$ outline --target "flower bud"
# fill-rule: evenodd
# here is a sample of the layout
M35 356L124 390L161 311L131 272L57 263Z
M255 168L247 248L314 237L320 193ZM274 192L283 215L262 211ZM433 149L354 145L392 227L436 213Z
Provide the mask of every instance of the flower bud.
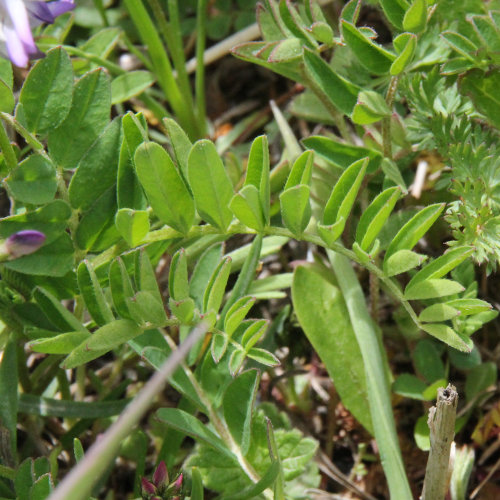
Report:
M44 243L46 239L44 234L35 230L23 230L9 236L4 244L6 252L8 253L11 258L16 258L33 253L39 249Z

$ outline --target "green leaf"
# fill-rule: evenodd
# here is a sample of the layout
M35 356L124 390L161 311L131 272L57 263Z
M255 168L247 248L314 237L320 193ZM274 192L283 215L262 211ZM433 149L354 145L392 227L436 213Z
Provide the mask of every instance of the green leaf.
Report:
M56 172L54 166L46 157L39 155L30 155L15 168L5 180L10 194L17 200L24 203L37 205L51 202L54 198L57 188Z
M404 33L393 39L393 44L398 56L392 64L390 68L390 74L393 76L399 75L409 66L413 59L416 50L417 42L417 36L409 33Z
M263 349L254 347L247 351L247 357L252 359L266 366L275 367L281 364L279 359L275 355L268 351Z
M345 303L339 290L329 279L330 277L321 274L312 268L300 266L295 269L292 290L292 297L294 308L300 323L307 337L323 362L344 404L369 432L373 432L370 414L366 411L368 399L365 374L361 358L361 353L351 325Z
M234 377L238 373L242 366L246 356L246 354L243 350L237 349L232 352L229 361L228 366L230 374Z
M460 293L466 289L459 283L455 281L446 279L428 279L414 285L406 287L404 296L406 300L422 300L441 297Z
M115 310L122 318L131 318L127 303L128 303L128 299L133 297L134 291L127 270L123 261L121 258L113 260L109 269L109 280L112 299Z
M377 92L371 91L363 91L359 93L356 105L351 116L354 123L362 125L370 124L379 121L385 117L390 116L391 110L386 103L384 98Z
M495 53L500 51L500 33L498 27L494 25L492 18L487 15L471 15L469 20L471 21L477 33L490 52Z
M83 260L78 267L77 273L78 287L83 298L88 311L96 323L101 326L114 320L114 317L104 295L103 290L100 285L94 270L88 260Z
M204 491L201 473L199 471L195 466L191 470L191 478L192 482L191 491L191 495L190 500L204 500Z
M491 387L496 387L497 383L497 367L495 363L491 362L485 362L471 369L471 370L467 375L465 387L465 391L466 401L469 402L482 392Z
M384 274L389 277L404 273L422 264L427 258L427 256L406 249L402 249L391 255L384 263Z
M164 327L167 323L167 316L162 302L158 300L157 295L147 291L142 290L135 293L134 296L128 299L127 304L128 308L133 319L144 328L159 327L157 328Z
M148 255L146 248L142 247L135 255L135 281L137 289L141 291L146 291L152 294L158 303L162 303L162 296L158 284L154 268Z
M4 80L0 78L0 111L9 114L11 114L13 110L15 105L15 101L13 93L9 86Z
M303 152L294 162L286 183L284 189L285 190L300 184L310 185L312 176L312 170L314 162L314 152L309 150Z
M84 455L84 451L83 446L81 442L78 438L74 438L73 443L73 453L75 457L75 461L78 463L79 462L83 459Z
M46 244L34 253L11 261L5 262L3 265L9 269L25 274L41 276L63 277L72 270L74 262L74 250L73 243L69 234L64 234L50 244Z
M127 208L122 208L116 213L115 220L115 224L118 231L128 244L131 247L135 247L139 245L150 230L149 215L146 210L135 210Z
M465 340L460 336L451 328L445 324L437 323L435 324L425 324L421 326L422 330L423 330L433 336L450 346L460 351L465 352L471 352L472 348L472 343L467 339Z
M403 28L403 21L408 3L406 0L379 0L381 6L385 14L388 19L394 26L400 30L404 29Z
M420 374L429 382L432 383L437 380L445 378L446 374L446 370L443 362L441 359L441 354L439 347L435 341L426 338L418 341L413 353L413 357L416 370Z
M212 310L218 312L223 300L224 294L231 268L231 257L225 257L219 264L213 273L207 286L204 294L203 303L203 312L206 313Z
M252 500L259 497L259 495L274 484L279 473L280 469L280 462L276 460L272 461L271 465L267 471L258 482L248 487L237 493L223 497L227 500Z
M389 257L399 250L406 249L411 250L428 230L439 216L445 207L444 203L439 204L430 205L420 211L407 222L399 231L393 239L386 252L384 262L384 266Z
M188 170L189 182L195 201L196 209L202 218L214 226L225 232L233 218L232 214L229 208L229 204L233 196L233 191L231 182L213 143L207 140L201 140L194 144L188 157Z
M360 13L361 7L361 0L349 0L342 9L341 13L340 18L345 20L353 24L356 24Z
M365 158L354 163L346 169L337 182L325 207L323 218L323 225L329 225L338 222L341 218L347 220L355 200L366 170L369 160Z
M90 209L95 202L111 188L115 186L118 166L118 162L121 140L121 133L120 120L118 117L108 125L81 159L76 172L73 176L69 185L69 198L72 206L76 209L80 209L84 211Z
M72 105L66 118L56 129L49 131L48 146L50 155L56 164L66 169L74 169L108 123L110 115L111 96L109 75L101 67L86 74L75 83Z
M360 88L339 75L317 54L309 49L305 48L303 52L303 58L304 68L309 84L312 89L321 99L325 99L333 106L346 115L350 115L353 111Z
M270 166L268 140L266 136L259 136L253 141L247 163L247 171L244 186L251 185L255 186L259 194L265 225L269 224L270 196Z
M440 278L445 275L473 254L474 251L472 247L464 246L459 246L451 249L427 265L412 278L407 286L409 287L428 279L433 279Z
M169 275L169 291L170 297L177 301L183 300L189 297L189 289L188 274L186 253L184 249L180 249L173 256L170 264Z
M424 399L428 401L432 401L436 400L438 394L438 390L439 388L443 388L444 389L447 385L447 380L446 378L442 378L434 382L424 390L423 394L422 394Z
M88 362L125 343L142 333L142 329L134 322L127 319L118 319L98 329L87 339L80 344L65 358L61 364L62 369L69 369L74 368Z
M0 389L2 396L2 402L0 405L0 420L4 443L2 462L7 458L14 464L16 459L17 451L17 429L18 395L18 386L17 349L17 339L15 335L11 333L6 342L3 348L2 358L0 361Z
M112 105L117 104L128 100L140 94L152 85L155 81L154 75L148 71L140 70L125 73L114 78L111 84Z
M318 21L313 23L307 31L310 31L315 40L319 41L323 44L330 46L334 44L334 33L330 25L322 21Z
M380 152L371 149L345 144L329 138L321 136L310 136L302 141L304 146L313 150L321 157L338 167L344 170L354 162L367 157L369 158L367 173L374 173L380 166L382 158Z
M38 61L31 70L22 88L19 100L23 107L24 114L29 131L39 134L44 134L56 128L64 121L70 110L72 102L73 86L73 73L71 63L69 58L62 48L58 47L51 50L47 53L46 57Z
M484 301L477 299L457 299L446 302L448 303L445 303L449 306L459 310L462 315L472 315L477 314L483 312L491 311L492 305Z
M260 377L257 370L250 370L241 374L233 380L226 390L223 399L223 408L224 418L228 428L235 441L239 446L244 457L247 454L250 447L252 415L256 397L259 386Z
M245 225L257 231L261 231L264 229L266 222L262 207L260 194L257 188L253 185L245 185L239 192L235 194L230 202L229 207L236 217Z
M414 438L417 445L420 450L424 451L430 451L430 430L427 422L428 418L426 414L417 419L414 429Z
M449 46L468 60L473 62L477 59L473 56L479 49L470 39L458 33L451 31L445 31L440 34L440 36Z
M346 220L341 216L335 223L328 225L317 224L317 229L320 236L325 242L329 246L333 244L341 235L345 228Z
M397 394L406 397L414 399L424 400L423 393L427 387L426 383L415 376L410 374L405 373L397 377L393 385L393 391Z
M377 196L363 213L357 226L355 240L363 250L368 251L391 213L401 194L401 189L398 187L393 187L385 190Z
M57 335L53 337L37 339L29 344L30 349L36 352L51 354L68 354L84 341L88 339L92 335L88 332L80 331L75 331L73 332L68 332Z
M425 30L427 22L427 0L414 0L406 12L403 19L403 26L404 30L414 33L419 33Z
M171 142L177 165L185 183L188 185L188 157L192 147L192 144L184 130L179 126L175 120L166 117L163 121L166 128Z
M289 0L279 0L279 11L281 18L285 25L295 37L299 38L305 46L307 46L313 49L317 47L317 43L314 39L308 32L305 25L292 4L291 4Z
M244 319L246 315L255 303L255 297L245 296L236 301L230 308L225 316L224 325L224 331L230 338L234 332Z
M203 306L203 299L207 285L216 269L218 267L223 256L223 251L222 244L217 243L208 247L197 260L193 271L189 285L189 296L195 300L197 307L201 310Z
M383 75L389 73L392 64L396 58L396 56L376 44L366 37L353 25L345 20L341 20L341 30L343 38L361 64L368 70L377 75Z
M310 187L306 185L301 184L288 189L284 191L280 194L280 198L281 212L284 225L296 236L300 237L310 221L311 213L310 198Z
M53 490L53 482L50 473L47 473L38 478L34 483L31 489L30 494L30 500L46 500L50 495Z
M241 344L244 348L246 352L254 346L266 332L268 325L268 320L254 320L256 321L251 321L250 325L246 328L242 335Z
M426 308L420 313L419 317L419 321L426 322L441 322L449 320L455 318L460 315L460 311L450 306L445 303L438 303L430 306Z
M471 70L464 77L460 79L459 85L459 89L462 95L469 96L473 102L477 110L484 114L490 122L498 128L500 127L500 98L497 91L500 85L500 73L494 71L490 73L485 73L480 70Z
M161 221L178 231L182 233L187 233L194 223L194 203L188 190L175 166L167 152L159 145L152 142L147 142L138 147L135 154L135 162L137 175L144 189L155 214L159 217Z
M161 421L185 434L194 438L200 442L205 443L219 451L224 455L231 457L233 456L223 441L196 418L192 415L176 408L163 408L157 411L157 416Z

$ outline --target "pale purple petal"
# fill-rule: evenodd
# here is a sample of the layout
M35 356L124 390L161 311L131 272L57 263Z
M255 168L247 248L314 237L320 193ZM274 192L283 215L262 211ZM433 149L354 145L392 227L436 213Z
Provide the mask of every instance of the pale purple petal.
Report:
M13 258L17 258L24 255L28 255L35 252L37 250L43 245L46 239L45 234L35 230L25 230L12 234L5 242L5 248L8 254Z
M25 47L29 47L34 46L34 41L32 35L27 12L24 2L21 0L4 0L4 5L10 19L10 21L16 32L18 37Z
M69 0L59 0L47 3L43 1L33 1L28 3L26 7L30 15L41 22L50 24L54 22L55 18L60 15L72 10L75 6L73 2Z

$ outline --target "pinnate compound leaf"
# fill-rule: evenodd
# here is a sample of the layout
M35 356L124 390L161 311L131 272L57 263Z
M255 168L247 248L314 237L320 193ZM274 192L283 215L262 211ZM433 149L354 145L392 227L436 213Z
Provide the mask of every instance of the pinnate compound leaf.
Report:
M378 195L362 214L356 230L356 236L355 240L363 250L368 251L377 236L381 230L392 211L401 194L401 190L398 186L387 189Z
M135 153L135 163L137 176L145 191L154 212L160 220L174 229L182 233L187 233L194 223L194 203L188 190L168 153L159 145L152 142L147 142L138 147Z
M201 140L194 144L188 157L188 170L189 184L193 193L196 209L203 219L221 230L226 231L233 218L229 205L233 195L233 188L222 161L218 154L214 144L207 140Z
M433 323L429 324L425 324L421 326L424 331L435 337L450 346L460 351L467 352L471 352L473 345L469 338L461 336L450 327L441 323Z
M405 287L405 300L422 300L441 297L456 294L464 291L465 289L461 284L455 281L446 279L428 279L414 285Z
M396 56L373 42L363 34L353 25L345 20L341 20L341 29L343 38L361 64L368 70L377 75L381 75L389 73L392 64L396 58Z
M69 57L61 47L49 51L46 57L38 61L33 67L28 75L21 91L20 98L28 128L32 132L39 134L44 134L60 125L69 113L71 107L73 91L73 71Z
M435 205L430 205L420 211L407 222L398 232L390 244L386 252L384 263L388 260L391 255L400 250L405 249L411 250L429 229L439 216L445 207L445 204L433 204Z
M224 418L231 434L236 442L239 446L243 455L246 455L250 447L252 418L254 405L260 379L258 370L249 370L241 374L232 381L226 390L223 399L223 408Z
M142 330L135 322L125 319L120 319L107 324L100 328L75 348L63 361L61 365L64 369L74 368L90 361L123 344L141 334Z
M300 323L307 337L323 362L329 374L332 378L343 403L369 432L373 431L370 415L366 410L368 403L365 372L361 360L361 353L349 319L349 315L340 291L328 278L315 270L304 266L300 266L295 269L292 290L293 305Z
M109 74L104 70L100 68L86 74L75 83L73 101L67 117L56 129L49 132L48 142L49 152L54 161L60 166L66 169L72 169L76 167L86 152L92 145L108 123L110 118L111 95Z

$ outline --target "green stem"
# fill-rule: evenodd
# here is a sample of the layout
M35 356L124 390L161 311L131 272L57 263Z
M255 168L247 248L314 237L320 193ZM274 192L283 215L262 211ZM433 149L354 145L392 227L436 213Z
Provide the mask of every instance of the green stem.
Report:
M193 110L186 105L173 74L172 68L163 45L156 29L150 17L141 0L124 0L129 13L139 33L142 40L147 47L159 84L179 120L181 125L192 139L197 137L196 121L194 115Z
M350 318L361 352L365 369L370 412L373 424L375 438L380 451L381 459L389 486L391 498L401 500L411 500L413 497L410 490L401 455L391 403L389 383L385 369L385 364L375 330L367 308L363 291L349 261L340 253L329 250L328 255L348 309Z
M206 43L206 29L207 7L207 0L198 0L197 9L197 25L196 32L197 36L196 51L196 59L197 63L195 77L195 86L196 108L198 123L203 136L206 135L206 110L205 87L205 75L204 54Z
M7 169L9 173L17 167L17 158L5 128L3 120L0 126L0 149L3 153L4 158Z

